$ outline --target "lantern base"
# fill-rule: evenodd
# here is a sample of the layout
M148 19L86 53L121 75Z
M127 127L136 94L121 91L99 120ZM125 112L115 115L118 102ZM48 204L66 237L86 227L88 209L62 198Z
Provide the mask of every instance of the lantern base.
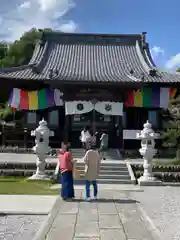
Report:
M141 186L158 186L162 185L162 181L159 180L154 177L147 177L149 178L142 176L138 179L138 184Z
M47 180L47 181L51 180L51 177L45 174L41 175L42 174L34 174L34 175L28 178L28 180Z

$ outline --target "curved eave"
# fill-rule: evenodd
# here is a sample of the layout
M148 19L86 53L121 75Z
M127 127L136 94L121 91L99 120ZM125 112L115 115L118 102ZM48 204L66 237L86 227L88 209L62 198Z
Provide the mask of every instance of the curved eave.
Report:
M153 60L149 47L149 45L150 44L146 43L146 47L144 49L144 54L146 61L149 65L151 67L154 69L157 69L156 65Z
M138 41L136 41L136 48L137 54L139 58L140 62L143 67L145 71L145 72L149 73L150 69L151 71L152 69L147 63L145 60L141 50L142 50Z

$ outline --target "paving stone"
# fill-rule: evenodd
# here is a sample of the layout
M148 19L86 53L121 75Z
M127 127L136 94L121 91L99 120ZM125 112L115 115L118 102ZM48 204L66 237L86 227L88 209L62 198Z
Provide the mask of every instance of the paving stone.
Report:
M144 193L142 192L135 193L137 192L131 192L131 196L135 199L140 202L140 206L144 211L145 215L150 219L151 223L151 224L156 231L156 234L160 235L163 240L171 240L169 239L175 240L180 239L180 229L179 225L180 219L180 187L172 186L174 187L166 187L162 186L164 187L143 187Z
M140 216L138 211L136 210L138 209L132 209L129 211L128 211L124 209L120 211L119 210L119 215L121 219L121 220L123 223L129 221L129 220L132 221L132 220L135 221L141 220L141 216Z
M77 202L66 202L62 201L59 211L59 213L66 214L76 214L78 211L79 207L79 203Z
M100 203L99 202L98 207L99 214L117 214L117 211L114 203Z
M116 205L116 211L119 213L126 213L124 214L131 212L133 212L137 210L137 206L134 202L134 204L129 204L119 203L117 204L116 202L115 207Z
M42 216L34 215L0 215L0 240L24 240L24 239L28 240L32 240L35 236L35 235L41 226L42 223L46 220L47 216L47 215Z
M98 222L99 217L98 214L97 210L93 210L95 211L88 212L80 211L77 217L77 223L82 222L84 222L88 220L89 221L94 221Z
M69 229L68 227L64 228L59 228L61 229L56 228L52 228L49 233L47 237L46 236L46 240L57 240L61 239L66 240L72 240L74 234L74 230L73 229Z
M82 210L88 211L89 210L97 209L98 204L96 203L98 202L91 202L83 201L85 202L80 202L79 205L79 209Z
M112 229L121 229L122 227L122 225L120 221L119 215L100 215L99 218L99 225L101 230L101 228L103 229L107 228Z
M92 221L88 221L88 218L87 221L81 224L78 224L77 222L75 229L75 236L76 238L83 237L89 238L96 237L100 237L98 222Z
M95 237L87 238L82 237L78 238L73 238L73 240L100 240L100 238L93 238Z
M124 230L128 238L128 239L132 239L134 238L140 240L153 240L153 239L150 233L147 229L143 223L144 222L136 221L132 220L134 221L128 221L123 223Z
M123 230L124 229L102 229L104 230L100 230L101 238L101 240L126 240L126 236Z
M68 227L71 228L75 229L74 228L74 227L76 220L76 214L60 214L62 213L58 214L58 215L54 221L52 225L52 228L55 228L60 229Z

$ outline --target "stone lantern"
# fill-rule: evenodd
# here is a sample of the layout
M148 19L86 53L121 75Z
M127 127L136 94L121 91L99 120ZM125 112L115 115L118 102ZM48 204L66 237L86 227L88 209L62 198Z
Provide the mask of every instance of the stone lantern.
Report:
M50 137L54 136L54 132L49 130L48 125L47 127L47 123L44 119L39 122L39 126L33 131L31 131L31 136L35 136L35 146L33 147L33 151L35 152L37 156L36 165L37 166L36 173L28 179L35 180L47 180L50 178L46 175L45 170L46 161L45 163L46 156L50 151L51 149L49 145L49 137Z
M138 180L139 185L156 185L159 183L161 183L161 181L159 181L153 176L152 171L152 161L154 156L156 155L157 151L155 148L155 139L157 139L161 136L160 135L154 132L152 128L152 126L148 121L144 124L144 128L139 134L138 132L136 138L140 140L141 140L141 147L139 150L140 153L143 158L144 162L143 164L144 170L143 176L141 176Z

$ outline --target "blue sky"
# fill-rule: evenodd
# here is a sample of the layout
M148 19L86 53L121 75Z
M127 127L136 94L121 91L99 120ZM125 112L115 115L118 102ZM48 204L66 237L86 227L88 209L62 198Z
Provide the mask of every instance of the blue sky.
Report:
M102 33L140 33L144 31L148 32L147 37L155 62L159 67L173 69L180 65L180 27L179 29L180 17L179 11L180 7L180 0L174 0L170 1L154 0L149 1L141 0L90 0L25 0L11 0L11 5L9 1L3 1L0 11L0 39L11 41L18 38L26 31L33 27L41 28L48 27L66 32L79 32Z

